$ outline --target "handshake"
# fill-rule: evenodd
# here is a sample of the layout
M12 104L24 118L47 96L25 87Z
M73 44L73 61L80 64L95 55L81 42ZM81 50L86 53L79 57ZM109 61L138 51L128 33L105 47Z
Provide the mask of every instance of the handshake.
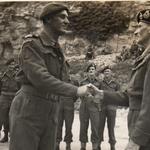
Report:
M104 95L103 90L99 90L97 87L90 83L90 84L85 85L78 87L77 94L79 97L85 96L86 97L91 97L92 99L92 97L97 99L98 97L99 101L101 98L102 100Z

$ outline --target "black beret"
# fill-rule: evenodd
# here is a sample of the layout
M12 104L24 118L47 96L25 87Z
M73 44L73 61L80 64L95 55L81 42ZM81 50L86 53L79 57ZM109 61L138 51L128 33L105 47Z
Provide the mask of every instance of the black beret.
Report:
M92 63L90 63L87 68L86 71L88 72L90 68L90 67L94 67L96 70L96 64Z
M43 9L40 15L40 19L43 20L43 18L45 18L47 16L59 13L61 11L66 10L68 12L69 11L67 7L68 6L66 6L62 4L55 3L51 3L47 5L43 8Z
M111 68L105 68L103 71L103 73L107 71L111 71L112 72Z
M150 24L150 9L146 9L141 11L137 14L137 20L138 24L140 22L142 22Z

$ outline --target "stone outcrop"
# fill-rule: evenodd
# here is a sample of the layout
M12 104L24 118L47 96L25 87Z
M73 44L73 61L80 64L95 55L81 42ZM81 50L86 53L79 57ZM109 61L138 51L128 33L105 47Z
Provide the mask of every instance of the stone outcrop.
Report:
M31 1L33 2L0 2L0 57L4 58L8 59L7 58L13 54L15 54L19 51L23 36L27 34L35 31L39 29L41 25L39 21L38 22L38 17L41 11L43 6L47 4L49 2L35 2ZM112 9L125 6L126 10L131 7L131 3L117 3L115 2L110 4L109 1L107 4L99 2L92 2L88 3L84 2L62 2L60 3L64 3L69 6L74 15L70 15L72 29L76 31L78 28L78 32L75 32L75 35L80 35L79 32L86 35L87 30L93 27L97 29L90 30L94 33L94 32L98 31L101 26L95 25L92 24L95 22L103 24L104 20L107 20L108 14L110 14ZM101 13L103 21L99 19L100 12L101 9L106 12ZM136 8L136 3L132 2L132 7ZM93 8L97 5L96 9L93 12ZM83 24L87 24L88 28L88 29L85 28L87 27ZM93 19L93 13L95 13L94 17ZM107 14L106 17L102 15ZM111 4L114 7L110 7ZM87 22L91 21L91 24ZM100 36L102 37L104 34ZM92 18L89 17L91 16ZM90 36L92 35L91 33Z
M64 38L60 39L62 46L65 50L66 56L67 58L74 67L73 72L77 73L77 68L82 69L81 65L77 65L77 62L82 64L86 63L84 59L86 51L89 45L94 44L96 56L94 60L99 67L103 64L103 61L108 63L111 58L116 55L119 51L121 46L125 43L128 36L133 33L134 28L131 29L127 35L123 36L126 39L121 40L117 36L121 37L124 33L124 31L121 36L118 32L116 37L112 36L117 32L113 32L108 25L106 26L101 24L111 21L117 22L123 27L118 31L122 32L126 28L126 24L121 24L122 19L118 22L119 20L113 20L112 18L109 20L111 10L115 13L115 6L117 10L116 14L121 17L128 14L129 18L135 19L135 13L140 9L145 8L150 6L149 2L142 3L138 2L118 2L120 3L114 2L109 3L92 2L88 3L84 2L72 2L74 1L66 2L59 2L64 3L70 7L71 11L71 16L70 20L71 24L70 26L74 32L72 39ZM35 1L29 2L0 2L0 68L1 71L3 64L6 60L14 55L17 55L20 49L23 38L25 35L40 30L41 24L38 19L38 18L43 6L49 2L33 2ZM105 59L105 57L96 55L99 55L99 50L104 48L107 44L112 47L113 50L112 53L116 53L109 56L111 57ZM109 29L109 38L101 38L106 35ZM100 40L92 33L100 34ZM87 31L90 31L91 34L87 34ZM105 33L100 31L104 29ZM123 12L119 15L118 12ZM96 9L93 8L97 5ZM100 16L102 16L103 22ZM114 23L109 23L110 25ZM103 10L103 12L100 11Z

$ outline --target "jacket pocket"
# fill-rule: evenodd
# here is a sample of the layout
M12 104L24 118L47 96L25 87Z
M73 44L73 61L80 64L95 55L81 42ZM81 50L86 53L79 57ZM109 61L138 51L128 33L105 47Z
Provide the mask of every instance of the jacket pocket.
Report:
M48 115L52 108L52 105L50 101L45 101L47 100L40 98L42 97L34 96L29 94L24 96L24 100L22 104L22 116L25 118L32 119L43 120L43 119L45 120L48 116Z
M62 64L61 65L59 59L56 54L55 56L53 53L49 53L45 55L44 56L45 63L49 72L54 76L58 77L58 75L59 75L61 70Z

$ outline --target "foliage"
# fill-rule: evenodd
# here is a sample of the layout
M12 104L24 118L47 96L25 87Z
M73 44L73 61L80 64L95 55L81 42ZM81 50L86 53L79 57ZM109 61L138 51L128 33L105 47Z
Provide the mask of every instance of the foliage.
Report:
M115 33L119 33L125 31L123 30L127 29L130 18L128 14L122 10L120 9L121 3L122 2L106 2L104 3L96 1L94 2L79 2L74 4L76 5L75 7L80 9L80 12L76 13L72 13L70 16L71 28L74 32L76 35L81 36L86 38L93 43L98 40L105 40L110 36Z

